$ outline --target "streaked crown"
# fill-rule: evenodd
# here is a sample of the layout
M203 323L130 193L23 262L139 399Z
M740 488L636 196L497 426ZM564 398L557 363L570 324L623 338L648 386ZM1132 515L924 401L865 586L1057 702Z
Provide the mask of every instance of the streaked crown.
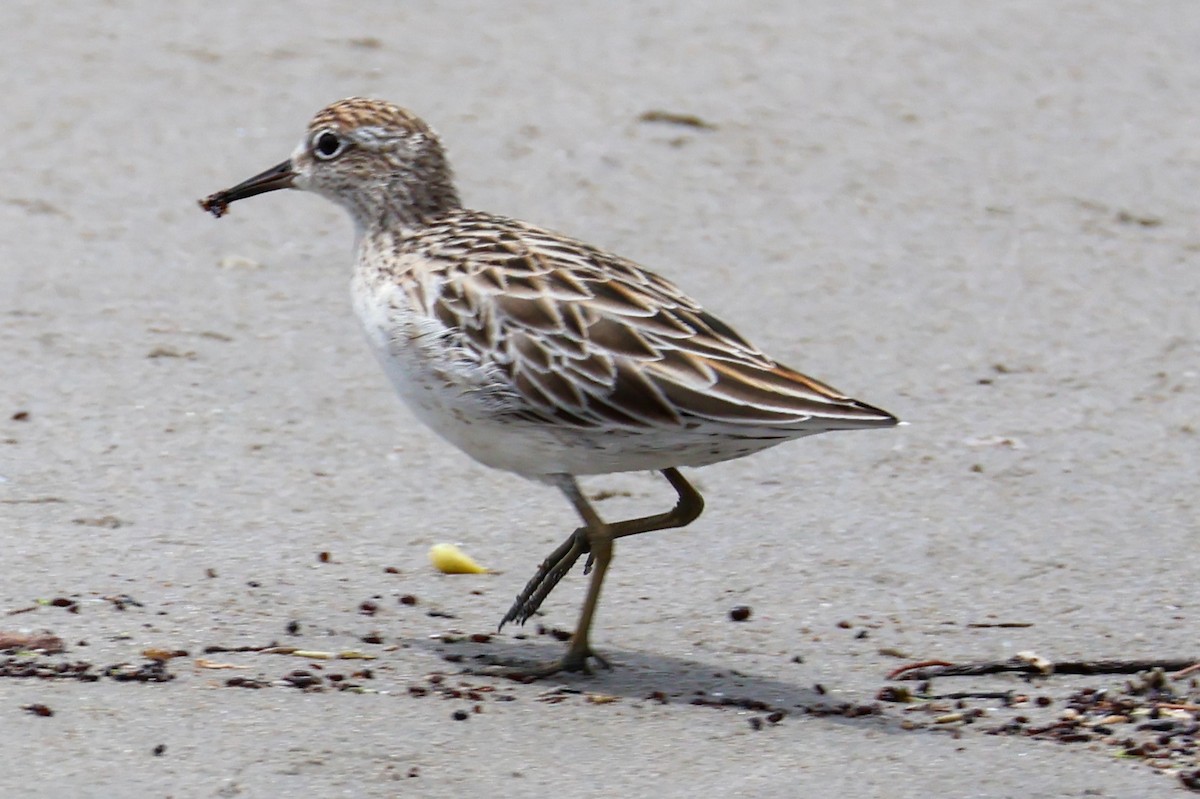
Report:
M309 123L308 130L310 134L332 127L347 132L362 128L372 128L382 131L406 131L433 135L424 121L408 110L389 102L359 97L351 97L337 101L318 112Z
M438 137L426 123L410 111L385 101L354 97L337 101L317 113L309 123L306 135L292 155L292 167L296 174L294 187L318 193L347 208L359 228L365 230L379 225L416 227L460 206L451 171Z

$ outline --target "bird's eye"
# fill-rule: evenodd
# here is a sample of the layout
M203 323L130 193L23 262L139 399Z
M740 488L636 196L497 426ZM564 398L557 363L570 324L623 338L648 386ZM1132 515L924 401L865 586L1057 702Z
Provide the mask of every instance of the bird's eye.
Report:
M313 152L315 156L322 160L330 160L343 152L346 147L346 142L334 132L326 130L319 133L313 138Z

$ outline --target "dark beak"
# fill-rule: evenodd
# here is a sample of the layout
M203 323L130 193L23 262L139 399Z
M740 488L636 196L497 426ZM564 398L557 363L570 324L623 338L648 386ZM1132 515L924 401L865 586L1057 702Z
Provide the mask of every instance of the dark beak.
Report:
M288 160L240 183L233 187L213 194L200 201L200 206L218 218L226 213L228 205L233 202L260 194L291 187L296 176L290 160Z

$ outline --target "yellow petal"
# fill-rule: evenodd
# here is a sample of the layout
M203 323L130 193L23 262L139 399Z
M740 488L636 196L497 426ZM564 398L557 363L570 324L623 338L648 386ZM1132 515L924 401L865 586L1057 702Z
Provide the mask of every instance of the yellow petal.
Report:
M453 544L444 543L434 545L429 552L430 563L439 571L448 574L474 574L487 573L488 570L477 563Z

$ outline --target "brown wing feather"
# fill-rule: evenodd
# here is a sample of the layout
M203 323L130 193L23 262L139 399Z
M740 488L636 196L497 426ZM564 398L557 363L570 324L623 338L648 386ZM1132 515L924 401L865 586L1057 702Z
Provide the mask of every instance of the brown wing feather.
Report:
M778 433L890 425L896 421L890 414L846 397L831 387L778 364L666 280L616 256L512 220L486 215L486 225L472 225L471 212L463 212L464 219L443 231L441 244L457 257L444 259L442 292L430 311L450 329L461 331L458 342L494 366L520 401L520 416L585 427L610 426L627 429L716 427L732 434ZM503 226L503 234L489 241L465 230ZM437 241L427 255L436 255Z

